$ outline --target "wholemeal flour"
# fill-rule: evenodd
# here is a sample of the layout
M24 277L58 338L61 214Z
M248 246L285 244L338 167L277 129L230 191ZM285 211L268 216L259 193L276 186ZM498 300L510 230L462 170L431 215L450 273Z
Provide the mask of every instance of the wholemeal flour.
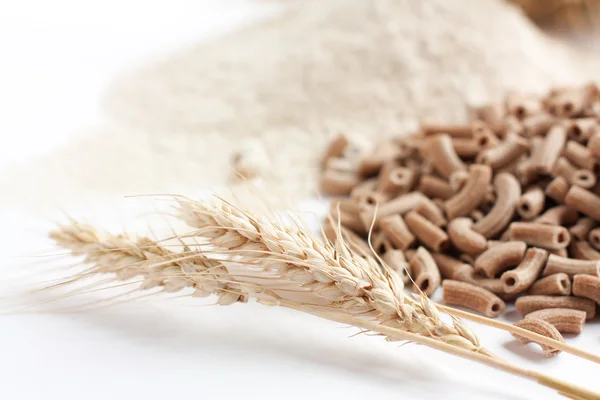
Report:
M258 163L259 174L275 189L284 193L309 194L315 187L318 159L329 136L340 132L372 139L409 132L423 119L442 122L461 122L467 119L470 104L498 101L510 88L539 93L553 84L579 83L594 78L594 61L545 36L519 10L499 0L304 0L292 4L288 13L252 26L126 74L111 87L104 102L109 122L95 133L63 150L19 168L0 185L12 188L10 196L22 205L27 194L15 189L14 181L32 180L28 190L47 194L46 201L58 204L81 195L128 194L193 190L223 185L231 181L230 155L238 151L259 146L266 157ZM76 167L84 160L86 168Z

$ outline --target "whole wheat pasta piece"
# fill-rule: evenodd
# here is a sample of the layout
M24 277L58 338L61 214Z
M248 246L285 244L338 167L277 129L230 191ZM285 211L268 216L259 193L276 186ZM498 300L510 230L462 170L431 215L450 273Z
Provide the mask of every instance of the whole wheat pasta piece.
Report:
M418 190L426 196L432 198L436 198L444 200L448 199L454 195L454 191L450 185L447 181L432 175L422 175L420 181Z
M589 232L593 229L598 225L596 221L588 217L583 217L578 219L576 223L571 227L569 229L571 236L581 241L587 240Z
M352 213L356 214L360 211L359 203L356 199L352 198L344 197L335 197L330 199L330 213L337 209L339 206L339 210L343 212Z
M573 280L572 289L575 296L581 297L593 300L595 302L600 304L600 279L598 276L584 275L574 275Z
M417 212L413 210L407 214L404 218L407 227L425 246L434 251L440 251L446 249L449 244L449 239L447 233Z
M516 208L517 212L522 219L527 220L532 220L540 214L544 208L545 202L545 196L544 192L541 187L537 186L533 186L528 189L520 197Z
M546 309L535 311L525 316L525 319L533 319L542 320L551 324L561 333L570 333L579 334L583 329L583 325L585 324L586 314L584 311L571 309L556 308L554 309Z
M443 283L443 300L444 304L461 306L469 309L474 310L487 317L494 318L504 311L505 307L505 303L496 295L478 286L473 285L469 283L446 279Z
M358 205L358 211L352 211L355 213L360 213L362 210L362 205L366 205L372 207L376 205L380 206L385 203L389 200L389 196L381 192L375 191L370 192L365 192L357 195L352 198Z
M596 118L578 118L565 121L567 125L568 138L580 143L586 143L593 135L599 131L599 127L598 122Z
M404 220L400 214L394 214L381 219L380 226L381 230L397 249L404 250L414 245L416 238L407 226Z
M599 221L600 221L600 197L587 190L577 186L571 186L565 197L565 204L587 216Z
M469 167L469 176L467 181L461 190L456 194L445 202L445 209L447 217L451 220L455 218L469 215L475 209L479 206L484 199L492 176L492 172L490 166L474 164Z
M468 254L479 254L487 249L487 242L486 237L477 232L472 229L473 223L469 218L460 217L453 220L449 224L447 230L450 240L457 249Z
M523 130L523 135L527 137L541 136L545 135L554 124L556 120L555 116L545 113L539 113L525 118L522 120Z
M564 203L566 195L570 187L570 185L567 180L562 177L556 177L546 186L545 190L545 194L552 199L559 203Z
M439 134L428 139L423 148L422 154L424 158L431 162L438 173L445 178L449 178L452 173L459 170L463 170L466 168L464 163L458 156L454 150L451 138L446 134Z
M562 125L557 124L552 127L544 139L539 147L533 147L531 158L533 168L540 174L550 174L555 163L560 156L563 148L566 142L566 128Z
M436 205L432 200L428 199L423 199L414 209L414 211L421 215L438 227L443 227L447 225L447 221L441 208Z
M574 165L581 168L591 171L597 176L600 172L600 165L598 161L590 152L586 147L579 143L571 140L572 141L568 141L563 152L564 156Z
M533 295L558 295L567 296L571 294L571 281L568 275L563 273L556 273L537 280L528 290L528 294Z
M587 241L572 241L569 247L569 256L574 259L583 260L593 260L597 261L600 260L600 252L596 251Z
M405 257L403 251L396 249L391 249L382 254L382 258L385 263L392 269L398 273L401 277L404 284L408 284L410 281L410 266Z
M557 225L566 226L575 224L579 218L578 212L572 208L562 205L557 206L547 210L540 216L532 222L539 224L553 225Z
M452 142L453 148L456 154L462 159L474 159L481 149L479 142L473 138L465 138L459 137L457 138L452 138Z
M543 107L541 99L537 95L514 92L509 92L505 98L505 104L507 113L516 117L521 120L529 116L538 114L543 111Z
M449 125L429 123L426 122L421 124L421 133L426 136L432 136L440 134L446 134L452 137L465 137L469 138L472 137L473 131L471 124L455 125Z
M257 219L251 220L244 227L244 218L234 219L236 228L229 226L224 217L239 217L228 212L209 222L191 221L215 247L227 253L254 254L254 263L238 263L207 258L199 251L191 251L186 246L183 253L174 253L147 239L130 240L126 235L100 237L94 229L73 225L60 227L50 235L61 246L70 250L75 255L84 255L91 268L65 282L70 283L93 274L116 273L116 280L139 276L143 277L140 288L159 287L168 293L190 287L195 290L192 296L218 295L218 304L223 305L247 301L250 296L265 305L279 305L378 333L393 341L412 341L451 354L489 365L525 378L533 379L543 385L569 395L589 398L593 393L553 378L503 362L482 347L474 333L457 318L453 318L451 325L443 322L435 305L423 295L417 300L404 297L396 274L384 266L383 270L371 259L355 258L341 242L335 249L327 242L310 241L310 235L300 234L287 243L289 232L269 229ZM303 289L302 293L285 291L291 283ZM296 299L290 298L290 292L299 295ZM278 239L272 240L272 233L277 234ZM261 247L265 252L259 257Z
M348 195L362 180L355 172L342 172L330 169L324 171L321 177L320 188L323 193L330 195Z
M349 143L349 142L346 136L341 134L331 140L328 145L322 160L322 167L325 167L331 158L335 158L342 157Z
M570 242L570 235L567 229L562 226L525 222L512 222L509 228L511 240L522 241L532 246L536 246L548 249L559 249L566 248Z
M466 271L456 276L455 280L466 282L483 288L497 295L502 298L506 294L504 290L504 284L502 280L498 278L487 278L483 277L472 269L468 272Z
M562 342L564 339L558 330L551 324L545 321L538 319L524 319L515 323L514 325L519 327ZM546 357L555 357L562 351L540 343L540 345ZM519 335L513 334L513 336L523 344L527 344L532 342L532 340L523 337Z
M398 213L403 215L412 210L422 201L427 198L423 194L417 191L413 191L406 194L401 195L385 203L380 206L377 214L378 218L382 218L386 216Z
M442 278L446 279L463 280L458 278L459 277L465 275L470 275L473 269L472 266L462 261L447 255L443 253L439 253L433 252L431 255L439 269Z
M431 254L423 247L419 247L414 256L410 261L410 268L414 277L415 289L417 289L429 296L440 286L441 278L439 270Z
M557 95L550 99L550 108L551 112L558 116L571 118L583 115L585 110L598 96L598 88L593 84L588 84L581 87L571 89Z
M491 104L478 107L472 108L472 114L473 120L478 120L482 121L495 132L498 133L504 129L504 123L503 119L505 114L505 109L503 104Z
M588 241L593 248L597 250L600 250L600 228L594 228L589 232L588 237Z
M400 151L398 147L392 143L384 143L388 145L380 145L370 154L362 156L359 161L359 166L358 170L360 175L364 177L370 177L378 174L386 162L396 160L400 155Z
M473 137L478 144L482 148L486 148L495 146L499 144L500 142L499 138L495 135L494 131L485 123L482 121L476 120L472 122Z
M489 213L494 206L497 200L496 195L496 193L493 185L488 185L487 191L485 195L483 200L479 206L479 209L485 213ZM519 188L520 190L520 185Z
M476 222L473 226L473 230L479 233L488 239L494 237L504 230L513 218L514 213L521 194L521 187L515 176L505 173L500 173L494 179L494 187L498 197L493 207L487 215L482 219Z
M509 294L514 293L520 293L528 289L537 279L545 265L548 256L548 252L542 249L536 248L529 248L518 267L512 270L504 272L500 278L504 284L504 291Z
M418 178L416 171L403 167L395 167L380 176L378 183L378 191L393 196L402 193L406 193L410 191L416 183Z
M582 310L586 312L586 319L591 319L595 316L596 304L590 299L572 296L554 296L532 295L520 296L515 302L515 306L518 312L523 316L542 309L562 308Z
M338 239L338 234L341 233L343 239L350 249L358 254L371 254L372 252L367 242L357 234L351 230L343 226L340 227L334 226L330 220L326 219L323 225L324 225L323 230L326 237L334 244Z
M543 272L543 277L557 273L565 273L571 276L578 274L597 275L597 260L581 260L562 257L551 254L548 258L545 268Z
M569 253L568 248L562 248L560 249L546 249L550 255L551 254L552 254L563 257L569 257Z
M376 189L377 185L377 178L370 178L364 180L353 188L350 195L352 199L358 199L363 198L365 194L373 193Z
M340 221L341 225L353 231L361 236L366 237L368 231L365 228L361 219L359 215L349 212L342 211L337 209L331 206L330 213L331 218L335 221Z
M380 229L379 231L371 233L371 245L374 251L377 255L381 255L390 250L396 249L395 247L384 232ZM369 254L373 253L371 251Z
M528 140L516 134L509 134L505 140L496 146L487 148L479 153L476 159L476 162L482 164L489 165L492 169L497 170L506 166L517 160L522 155L526 153L530 148L530 144Z
M559 157L559 158L554 165L552 172L554 177L561 176L565 178L570 184L579 186L588 189L596 185L596 178L593 171L585 169L577 169L564 157Z
M597 158L600 158L600 132L595 132L590 138L587 144L587 147L591 155Z
M522 241L511 241L501 243L489 248L476 258L474 265L475 270L482 273L489 278L493 278L497 276L508 269L517 265L521 262L527 248L527 244Z

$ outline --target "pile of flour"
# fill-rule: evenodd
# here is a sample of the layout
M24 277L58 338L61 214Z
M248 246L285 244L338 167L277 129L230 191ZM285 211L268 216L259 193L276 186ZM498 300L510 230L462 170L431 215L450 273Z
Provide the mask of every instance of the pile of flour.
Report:
M329 136L340 132L370 138L407 133L415 128L420 120L460 122L467 118L469 105L499 100L510 89L539 92L555 84L580 83L594 78L594 61L545 36L517 9L500 0L305 0L293 3L287 12L267 22L262 22L129 73L119 78L106 95L107 124L68 148L24 166L0 183L0 193L10 186L12 196L24 205L27 194L14 188L16 179L55 205L85 195L182 192L228 184L231 180L230 155L241 148L260 146L267 157L260 163L261 175L275 191L308 195L315 187L318 159Z

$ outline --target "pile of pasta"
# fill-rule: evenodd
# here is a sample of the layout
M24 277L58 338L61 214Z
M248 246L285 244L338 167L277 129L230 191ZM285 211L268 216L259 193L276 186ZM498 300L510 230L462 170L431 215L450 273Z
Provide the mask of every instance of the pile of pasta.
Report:
M518 93L509 93L502 103L473 108L472 122L462 125L422 124L419 133L391 138L367 147L340 134L330 142L322 162L321 191L334 197L324 229L329 240L336 241L339 235L358 253L371 254L373 250L415 290L431 295L438 287L444 286L444 302L473 309L488 317L496 317L505 310L505 301L515 301L516 309L527 319L535 318L562 332L579 333L586 319L593 318L600 299L600 279L597 274L600 248L600 88L592 83L578 87L556 88L543 96Z

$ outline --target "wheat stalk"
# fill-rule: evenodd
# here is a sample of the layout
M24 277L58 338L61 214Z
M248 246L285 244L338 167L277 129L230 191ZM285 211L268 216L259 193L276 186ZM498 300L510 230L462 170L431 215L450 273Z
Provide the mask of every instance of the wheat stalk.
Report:
M508 372L536 381L545 386L555 389L560 393L575 399L596 399L600 397L593 393L550 377L509 364L492 356L479 346L474 349L464 343L479 343L474 334L457 320L453 319L455 332L448 334L458 336L444 340L435 335L416 333L383 323L377 318L365 320L341 308L312 304L281 298L278 293L279 284L274 287L245 282L250 278L256 279L256 271L247 275L232 275L227 267L220 261L209 258L185 245L182 252L171 252L152 240L145 238L132 239L125 235L113 235L98 232L89 225L75 223L60 227L49 235L61 246L71 250L74 255L84 255L86 262L93 265L82 277L92 274L107 273L116 273L116 279L126 279L142 276L141 289L146 289L157 286L168 292L172 292L187 288L194 288L194 294L204 295L211 293L218 295L220 304L230 304L236 301L245 301L249 296L258 298L262 302L268 304L276 304L316 315L331 320L360 327L386 336L388 340L398 340L416 342L455 355L483 363ZM323 293L320 289L316 289L318 299ZM269 276L270 271L261 277ZM244 251L250 251L247 245Z

